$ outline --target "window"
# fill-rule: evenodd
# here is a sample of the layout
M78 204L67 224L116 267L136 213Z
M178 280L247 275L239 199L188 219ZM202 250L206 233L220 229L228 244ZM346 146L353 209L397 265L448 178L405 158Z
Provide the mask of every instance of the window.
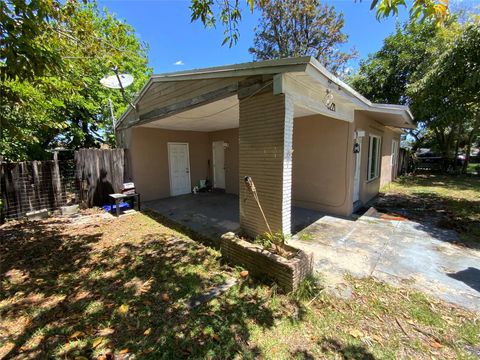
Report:
M367 180L370 181L375 179L379 177L380 161L380 149L381 137L374 135L369 135L369 142L368 165L368 173Z

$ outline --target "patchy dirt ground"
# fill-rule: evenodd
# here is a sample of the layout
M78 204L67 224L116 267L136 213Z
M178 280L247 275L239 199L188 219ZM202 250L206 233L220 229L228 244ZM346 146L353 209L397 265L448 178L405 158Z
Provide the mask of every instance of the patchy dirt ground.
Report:
M279 294L276 286L265 286L251 279L240 280L239 271L222 264L219 253L162 224L162 220L152 213L137 214L116 219L92 210L85 217L75 220L56 218L35 222L12 222L0 226L0 358L17 359L40 358L65 358L70 359L195 358L220 359L233 358L300 359L319 358L408 358L427 359L476 358L480 353L480 332L479 315L427 297L412 290L393 288L370 279L358 280L346 277L345 285L353 290L346 299L337 299L306 282L297 293L290 295ZM188 305L190 299L231 278L239 282L218 298L192 309Z

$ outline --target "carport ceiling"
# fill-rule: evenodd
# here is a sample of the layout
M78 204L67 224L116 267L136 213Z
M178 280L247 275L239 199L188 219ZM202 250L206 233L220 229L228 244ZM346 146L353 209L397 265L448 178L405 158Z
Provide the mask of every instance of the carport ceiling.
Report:
M237 94L223 99L188 110L178 114L163 118L141 125L141 127L158 128L170 130L196 131L209 132L235 128L239 128L239 102ZM294 114L295 117L301 117L315 114L315 113L299 106L295 105Z
M210 103L164 118L141 125L143 127L150 127L173 130L183 130L208 132L234 128L239 128L239 102L236 94L235 95Z

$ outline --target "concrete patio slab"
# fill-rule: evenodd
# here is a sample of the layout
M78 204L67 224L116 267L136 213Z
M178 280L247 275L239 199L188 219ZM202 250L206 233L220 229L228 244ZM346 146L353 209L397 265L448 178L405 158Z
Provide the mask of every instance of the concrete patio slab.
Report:
M143 202L142 207L148 209L155 211L172 220L180 224L188 227L204 236L211 238L218 238L223 234L231 231L235 232L240 228L239 219L239 196L232 194L228 194L217 192L210 192L206 193L189 194L156 200ZM313 223L325 215L317 211L295 207L292 207L292 231L296 232L301 230Z
M314 253L316 270L324 274L330 282L340 282L346 272L358 277L371 276L395 285L408 285L441 299L475 310L480 312L480 251L455 245L457 238L456 232L440 229L428 224L421 224L406 220L390 220L376 217L374 213L353 221L326 216L309 226L291 240L291 244Z

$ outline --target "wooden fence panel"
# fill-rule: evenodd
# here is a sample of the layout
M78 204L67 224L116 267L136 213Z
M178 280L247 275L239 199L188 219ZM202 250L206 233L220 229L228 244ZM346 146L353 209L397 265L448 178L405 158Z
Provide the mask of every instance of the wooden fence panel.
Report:
M109 203L108 195L115 192L120 192L124 181L125 167L125 151L122 149L81 149L75 152L75 156L77 180L81 189L79 198L89 206L101 206Z
M3 204L0 216L0 218L14 219L25 216L28 212L42 209L46 209L52 211L70 202L74 202L77 193L74 185L75 181L72 164L67 162L61 163L57 161L33 161L29 162L7 163L0 163L0 195Z

